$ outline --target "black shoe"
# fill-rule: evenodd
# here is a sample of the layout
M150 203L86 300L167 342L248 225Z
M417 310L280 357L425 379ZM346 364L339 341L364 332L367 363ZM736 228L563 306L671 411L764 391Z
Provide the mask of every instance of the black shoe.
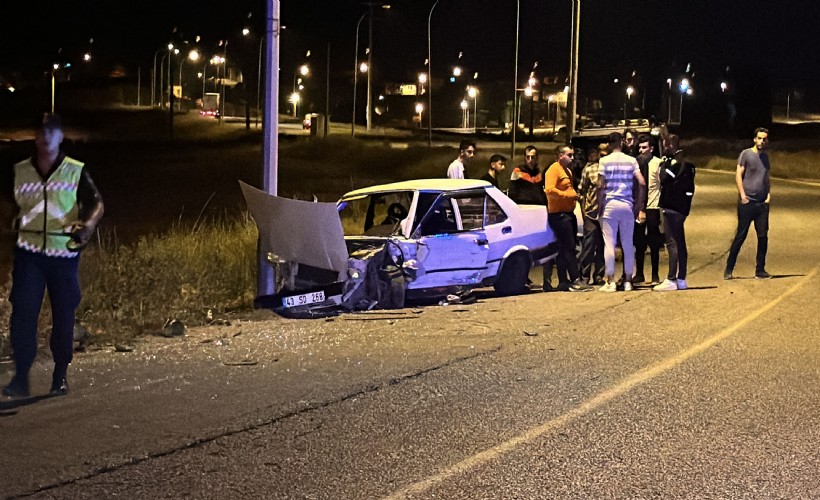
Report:
M5 396L15 398L29 397L30 393L28 381L23 381L19 379L15 376L7 386L3 389L2 394Z
M772 277L769 273L764 270L765 271L762 271L756 272L755 277L756 279L760 279L763 280L772 278Z
M49 394L49 396L63 396L68 394L69 390L69 386L65 377L53 381Z
M632 279L632 283L635 284L639 283L643 283L645 282L645 278L644 275L637 275Z
M562 291L560 292L568 291L570 290L571 284L570 282L562 281L563 282L559 282L558 286L556 287L556 291Z
M542 287L543 291L546 292L550 292L554 291L554 289L551 283L549 282L545 282Z

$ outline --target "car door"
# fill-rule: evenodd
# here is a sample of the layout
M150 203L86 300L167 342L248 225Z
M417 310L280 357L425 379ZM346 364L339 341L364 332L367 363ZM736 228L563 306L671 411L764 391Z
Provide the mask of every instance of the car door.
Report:
M462 194L457 197L442 195L435 201L424 217L416 230L417 244L416 260L420 271L416 280L407 286L412 289L451 286L457 285L468 286L480 284L486 267L489 246L483 228L483 201L484 191L470 195Z

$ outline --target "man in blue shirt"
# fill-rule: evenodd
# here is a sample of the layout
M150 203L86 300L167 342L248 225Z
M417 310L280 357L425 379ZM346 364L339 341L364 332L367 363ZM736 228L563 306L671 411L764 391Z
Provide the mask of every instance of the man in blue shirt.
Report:
M756 128L753 147L742 151L739 157L735 178L739 196L738 207L738 224L735 237L730 249L724 274L724 279L729 280L733 278L733 271L741 248L747 236L750 225L754 223L757 239L756 270L755 275L756 279L767 279L772 277L765 269L768 240L770 189L770 164L768 155L766 151L768 144L768 130L764 128Z

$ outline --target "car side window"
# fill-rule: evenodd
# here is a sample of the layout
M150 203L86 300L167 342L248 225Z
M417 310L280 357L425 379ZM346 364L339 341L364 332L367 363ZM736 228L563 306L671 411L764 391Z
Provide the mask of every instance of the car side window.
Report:
M484 225L487 226L500 223L506 221L508 217L499 204L491 197L487 195L486 200L486 212Z
M425 218L422 223L420 232L422 236L429 236L438 234L451 233L458 231L455 212L451 199L442 197L438 199Z
M468 197L459 197L454 199L457 205L461 218L463 230L473 230L482 228L484 221L484 202L485 196L482 194Z

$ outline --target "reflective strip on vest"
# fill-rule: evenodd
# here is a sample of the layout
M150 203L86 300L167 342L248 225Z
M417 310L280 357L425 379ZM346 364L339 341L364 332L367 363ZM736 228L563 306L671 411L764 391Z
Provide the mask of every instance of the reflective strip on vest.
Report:
M22 249L52 257L76 257L79 252L67 250L67 244L70 240L69 236L61 234L65 226L78 219L77 191L83 164L66 156L49 178L44 181L30 159L26 160L15 165L15 187L14 192L15 200L20 209L17 246Z

